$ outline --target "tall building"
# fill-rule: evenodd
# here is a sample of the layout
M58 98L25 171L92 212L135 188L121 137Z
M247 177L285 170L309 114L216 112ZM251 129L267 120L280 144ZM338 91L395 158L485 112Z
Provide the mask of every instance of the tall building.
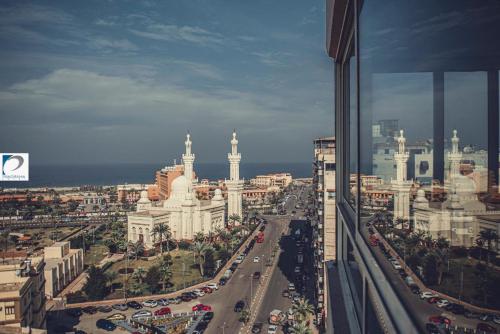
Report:
M69 240L65 242L57 242L50 246L44 248L44 255L45 263L44 274L46 282L45 285L45 295L51 298L54 297L64 289L71 282L80 275L84 268L83 249L71 249Z
M327 264L336 260L336 215L335 202L336 194L335 179L336 175L335 152L335 137L325 137L314 140L313 174L314 214L311 220L311 224L313 227L313 240L315 267L317 311L316 315L318 323L323 323L328 309L328 289Z
M396 2L387 0L326 0L326 52L334 61L335 89L336 184L336 207L337 213L336 266L327 267L330 302L328 308L326 327L338 333L425 333L428 317L436 314L436 309L413 294L383 253L381 243L392 257L397 257L404 273L419 279L418 285L422 290L431 285L436 292L442 289L430 273L424 275L406 261L407 255L394 239L404 244L403 236L393 234L388 237L380 226L396 216L408 217L410 225L389 227L388 230L403 229L405 233L413 233L420 220L431 228L432 238L443 237L453 245L460 243L467 245L476 240L479 228L487 228L498 232L499 191L499 91L500 44L492 42L498 39L500 5L498 1L445 0L439 1L428 0ZM361 175L377 176L392 186L402 184L413 178L417 181L408 200L406 189L393 189L396 203L380 201L378 206L365 205L372 191L381 191L381 186L361 187ZM456 290L438 292L471 309L462 297L469 292ZM401 143L389 138L394 130L402 130L408 148L400 148ZM473 158L478 161L483 157L482 168L472 162L467 170L467 154L471 151L482 153ZM449 133L458 130L463 151L460 158L457 138L453 138L449 156ZM467 205L478 214L477 226L469 225ZM449 173L463 186L448 187L446 180ZM460 278L451 270L448 279L460 286ZM426 144L416 150L412 161L410 145ZM454 323L466 323L465 317L457 315ZM405 165L414 170L408 177ZM432 248L423 253L435 252ZM389 119L398 121L380 122Z
M231 217L232 215L236 215L242 218L242 197L244 181L240 179L239 172L239 164L241 160L241 155L238 151L238 141L236 137L236 133L237 132L233 131L231 143L232 148L231 153L228 153L228 158L230 165L230 179L226 181L227 192L228 210L228 217Z
M5 325L5 326L20 327L45 328L46 323L45 298L45 286L44 269L45 263L42 257L34 257L36 258L18 259L13 259L0 265L0 326Z

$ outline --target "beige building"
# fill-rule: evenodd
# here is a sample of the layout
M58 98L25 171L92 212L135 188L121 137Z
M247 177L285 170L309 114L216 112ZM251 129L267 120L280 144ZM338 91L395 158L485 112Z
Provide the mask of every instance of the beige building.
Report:
M291 173L278 173L276 174L258 175L254 178L250 180L250 184L257 187L263 188L276 186L281 188L281 189L285 188L292 183L293 179Z
M45 263L43 257L38 257L27 259L15 259L11 260L7 263L0 265L0 326L19 327L45 328L46 322L45 299L45 286L44 269Z
M56 296L59 293L82 272L84 268L83 253L83 249L70 249L70 242L56 242L51 246L45 247L44 252L45 260L46 264L44 269L45 273L45 293L47 297L52 298Z
M336 189L335 174L336 176L335 155L335 137L325 137L314 140L313 179L312 189L314 194L315 204L315 214L310 221L313 228L313 242L316 272L316 292L318 303L317 307L323 312L318 312L317 317L319 321L323 321L322 317L326 316L328 297L327 284L328 280L326 276L327 271L326 264L327 262L336 260L336 211L335 207Z

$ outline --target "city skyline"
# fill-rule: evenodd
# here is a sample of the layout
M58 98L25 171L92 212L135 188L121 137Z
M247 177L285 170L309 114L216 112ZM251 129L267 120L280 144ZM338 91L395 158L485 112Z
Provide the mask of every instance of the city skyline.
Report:
M235 127L240 134L248 162L294 162L310 160L309 143L319 134L329 135L333 124L331 93L333 79L327 72L331 66L324 57L324 3L317 1L307 4L286 2L287 11L283 11L284 2L242 4L217 2L162 3L153 1L116 3L111 1L70 5L63 2L9 2L0 5L0 40L4 46L0 52L2 76L0 80L0 100L3 121L0 127L0 151L31 153L31 164L138 162L160 162L178 156L179 139L189 130L196 141L199 162L214 162L223 160L227 150L226 138Z

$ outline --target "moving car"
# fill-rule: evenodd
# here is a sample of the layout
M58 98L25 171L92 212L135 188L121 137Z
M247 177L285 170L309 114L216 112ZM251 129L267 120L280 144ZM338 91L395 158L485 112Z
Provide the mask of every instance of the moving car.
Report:
M133 314L132 314L131 318L134 319L142 318L147 317L151 317L152 315L151 311L147 310L142 310L138 311Z
M161 308L155 311L154 314L156 316L160 316L164 315L171 314L171 309L168 307L165 307Z
M276 334L278 329L279 328L275 325L270 325L268 328L268 334Z
M261 333L262 327L263 327L263 323L255 323L252 327L251 331L253 334L257 334Z
M153 300L147 300L142 303L145 307L148 307L153 308L158 306L158 305L157 301Z
M253 278L256 279L260 279L261 275L262 274L258 271L256 271L255 273L254 271Z
M255 263L259 263L260 259L257 255L256 257L253 258L253 262Z
M115 324L108 320L104 319L99 319L98 321L97 319L96 326L97 328L102 329L108 331L113 331L115 330L117 326Z
M234 308L234 312L240 312L244 309L245 305L245 302L243 300L240 300L235 304Z

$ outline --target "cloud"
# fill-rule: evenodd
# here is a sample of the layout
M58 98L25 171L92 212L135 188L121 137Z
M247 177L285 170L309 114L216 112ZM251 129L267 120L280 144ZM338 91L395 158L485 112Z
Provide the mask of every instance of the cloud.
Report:
M30 4L25 4L17 6L0 8L0 24L23 24L42 23L63 24L67 24L73 20L73 16L61 10L54 8Z
M252 52L251 54L255 56L264 64L270 66L285 66L286 61L283 61L283 58L288 57L292 54L285 52Z
M114 21L102 19L97 19L94 23L95 25L102 26L114 26L117 24Z
M129 30L135 35L150 39L166 41L183 41L202 45L219 44L223 43L223 36L220 34L208 31L199 27L187 26L156 24L148 25L147 31L133 29Z
M100 37L98 38L89 38L87 45L92 48L97 49L116 49L126 51L133 51L138 49L137 46L132 43L127 39L113 40Z

